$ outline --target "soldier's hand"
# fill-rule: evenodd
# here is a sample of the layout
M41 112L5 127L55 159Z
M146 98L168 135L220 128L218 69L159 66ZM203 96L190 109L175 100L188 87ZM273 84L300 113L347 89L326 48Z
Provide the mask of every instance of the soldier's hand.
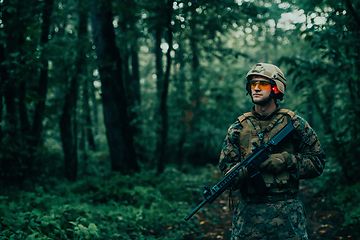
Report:
M247 168L244 167L240 169L238 173L238 176L234 181L232 185L233 189L240 189L242 185L243 185L245 181L244 180L248 177L248 173ZM225 175L227 175L232 169L232 168L226 172Z
M262 169L262 170L274 173L278 173L284 171L284 170L287 166L289 161L289 154L286 152L282 152L284 153L273 154L269 155L269 158L264 162L260 165L260 169Z
M247 168L244 167L240 169L238 173L238 178L234 181L232 186L233 186L234 189L240 189L242 185L246 182L244 181L247 177L248 179L248 173Z
M247 178L248 177L248 173L247 168L243 167L243 168L239 170L238 176L238 180L241 181Z

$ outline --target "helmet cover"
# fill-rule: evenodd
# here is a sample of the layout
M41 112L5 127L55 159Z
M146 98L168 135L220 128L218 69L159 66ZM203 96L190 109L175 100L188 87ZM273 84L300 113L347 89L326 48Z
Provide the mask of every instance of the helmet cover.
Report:
M253 66L249 72L248 72L246 77L248 81L251 80L251 76L262 76L271 80L274 81L274 82L281 94L281 95L284 95L286 87L286 80L282 71L276 66L272 64L264 63L257 63L257 64ZM278 98L282 98L282 96L281 97Z

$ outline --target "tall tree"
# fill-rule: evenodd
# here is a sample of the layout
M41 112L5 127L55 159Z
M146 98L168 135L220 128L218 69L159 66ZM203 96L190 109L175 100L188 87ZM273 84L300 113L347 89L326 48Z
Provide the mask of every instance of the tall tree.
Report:
M86 65L86 53L87 31L88 9L86 0L78 0L78 8L79 17L77 41L76 45L77 53L75 57L75 75L70 78L70 87L66 90L65 99L59 124L64 155L65 169L65 176L68 180L75 181L77 176L78 163L77 144L78 146L77 135L77 111L76 111L80 78L87 73Z
M22 146L13 152L14 156L15 162L13 163L21 174L22 178L28 177L33 175L34 163L36 149L40 141L44 116L45 103L47 88L48 59L44 53L49 40L50 26L50 18L52 11L54 0L45 0L47 1L32 3L25 7L21 1L1 2L2 7L2 30L5 34L6 44L3 49L3 61L4 59L2 78L6 109L6 127L13 138L14 142L5 144L7 145ZM32 122L30 121L29 106L29 99L34 101L35 108ZM31 92L33 97L29 98L29 89L35 85L34 82L38 84L36 90ZM15 148L8 148L10 153Z
M76 106L78 91L78 81L77 76L73 76L70 82L70 86L67 91L65 95L65 99L59 124L60 128L60 132L63 149L64 155L64 162L65 176L68 180L72 181L76 181L78 160L77 153L77 134L76 111Z
M92 91L92 82L86 79L84 82L83 87L83 102L84 122L84 128L86 139L88 143L89 147L92 151L96 151L97 148L95 143L94 134L92 130L93 126L93 122L91 116L91 106L89 105L90 101L89 91Z
M209 137L204 137L207 133L203 130L205 129L212 133L211 128L204 128L205 124L208 120L209 115L206 114L207 107L205 103L207 100L206 92L211 92L210 86L218 83L215 71L217 67L204 71L211 63L214 56L226 54L230 56L238 49L232 49L226 50L225 44L221 43L222 35L230 29L244 17L239 5L234 1L227 1L225 5L222 1L201 1L189 1L175 2L174 7L176 14L175 21L174 42L178 44L177 52L182 52L185 59L178 62L183 62L182 69L187 69L187 73L182 81L189 79L186 83L188 94L183 96L189 96L188 105L183 110L188 125L187 134L183 133L179 143L184 142L184 136L186 136L186 140L192 147L187 149L188 159L192 158L190 161L200 164L209 161L208 141ZM245 12L247 7L242 7ZM223 62L223 59L217 60ZM215 119L211 117L213 122Z
M5 66L5 42L4 42L0 44L0 122L2 122L3 118L2 114L4 105L3 104L3 84L5 79L7 79L7 72ZM3 28L0 28L0 37L4 39L5 38L5 34ZM2 141L3 135L3 128L0 124L0 142ZM3 12L2 7L4 5L0 4L0 11L1 13ZM0 19L2 23L3 21L3 14L0 15Z
M127 101L130 125L134 134L135 138L140 135L140 124L141 120L138 113L139 105L141 101L140 88L139 56L138 55L139 49L138 44L140 35L139 24L140 15L139 11L141 5L136 1L130 0L132 1L127 1L113 2L113 13L119 13L115 15L114 20L118 19L115 29L115 33L118 47L123 61L123 72L125 87L125 91L127 95Z
M130 171L140 171L136 156L133 141L133 134L130 127L127 102L123 76L122 63L122 59L120 55L119 50L116 45L114 29L113 28L113 14L111 10L111 2L108 0L89 0L91 11L92 31L95 47L96 45L97 62L102 84L102 97L105 125L111 160L112 170L121 172L126 174Z
M165 4L158 2L157 13L158 16L166 16L163 18L159 17L154 24L155 46L156 65L157 85L158 110L155 114L158 120L157 125L157 132L158 136L156 148L157 168L158 174L164 171L166 159L168 130L168 109L167 104L169 84L170 72L172 59L171 55L173 40L173 30L172 26L173 8L173 0L166 0ZM163 65L163 57L162 42L164 32L165 34L165 38L168 48L166 54L166 66L164 72Z
M45 104L48 87L48 60L44 53L43 53L40 72L37 92L39 99L35 106L35 110L33 120L32 133L33 141L34 139L33 146L35 148L37 148L40 142L40 137L42 132L43 126L43 122L45 110ZM53 10L54 4L54 0L45 0L42 15L42 21L40 41L40 46L44 48L49 41L50 29L51 21L51 17Z

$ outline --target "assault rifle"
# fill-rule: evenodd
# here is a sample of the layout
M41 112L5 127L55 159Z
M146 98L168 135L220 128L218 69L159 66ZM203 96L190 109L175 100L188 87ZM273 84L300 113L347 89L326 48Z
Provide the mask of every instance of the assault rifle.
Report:
M266 143L259 145L255 142L253 143L254 147L251 154L250 154L241 162L236 165L224 176L222 180L211 188L211 189L207 186L205 186L205 190L203 193L205 199L187 216L184 218L187 222L195 213L207 203L211 203L215 200L226 190L230 187L237 177L239 172L243 167L247 168L249 178L254 186L259 192L263 192L267 189L264 181L260 173L259 167L264 161L268 159L271 149L276 146L287 136L295 129L290 121L284 128L283 128L273 137Z

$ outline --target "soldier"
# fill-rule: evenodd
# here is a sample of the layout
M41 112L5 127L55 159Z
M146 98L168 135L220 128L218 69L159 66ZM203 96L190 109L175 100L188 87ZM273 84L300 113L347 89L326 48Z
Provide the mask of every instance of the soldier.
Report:
M237 179L232 187L233 190L239 190L241 197L234 210L231 240L246 239L308 239L306 228L306 219L304 207L298 196L299 188L299 180L313 178L321 175L325 166L325 154L315 132L305 120L290 110L280 108L277 101L283 98L286 86L286 80L281 70L275 65L264 63L258 63L247 73L246 89L255 105L251 112L243 114L230 127L224 141L219 162L219 168L225 174L237 163L245 158L250 154L253 147L253 142L259 144L266 142L284 127L287 123L291 122L296 130L291 136L274 149L267 160L262 163L260 167L262 176L266 185L266 192L258 192L249 180L246 167L240 170Z

